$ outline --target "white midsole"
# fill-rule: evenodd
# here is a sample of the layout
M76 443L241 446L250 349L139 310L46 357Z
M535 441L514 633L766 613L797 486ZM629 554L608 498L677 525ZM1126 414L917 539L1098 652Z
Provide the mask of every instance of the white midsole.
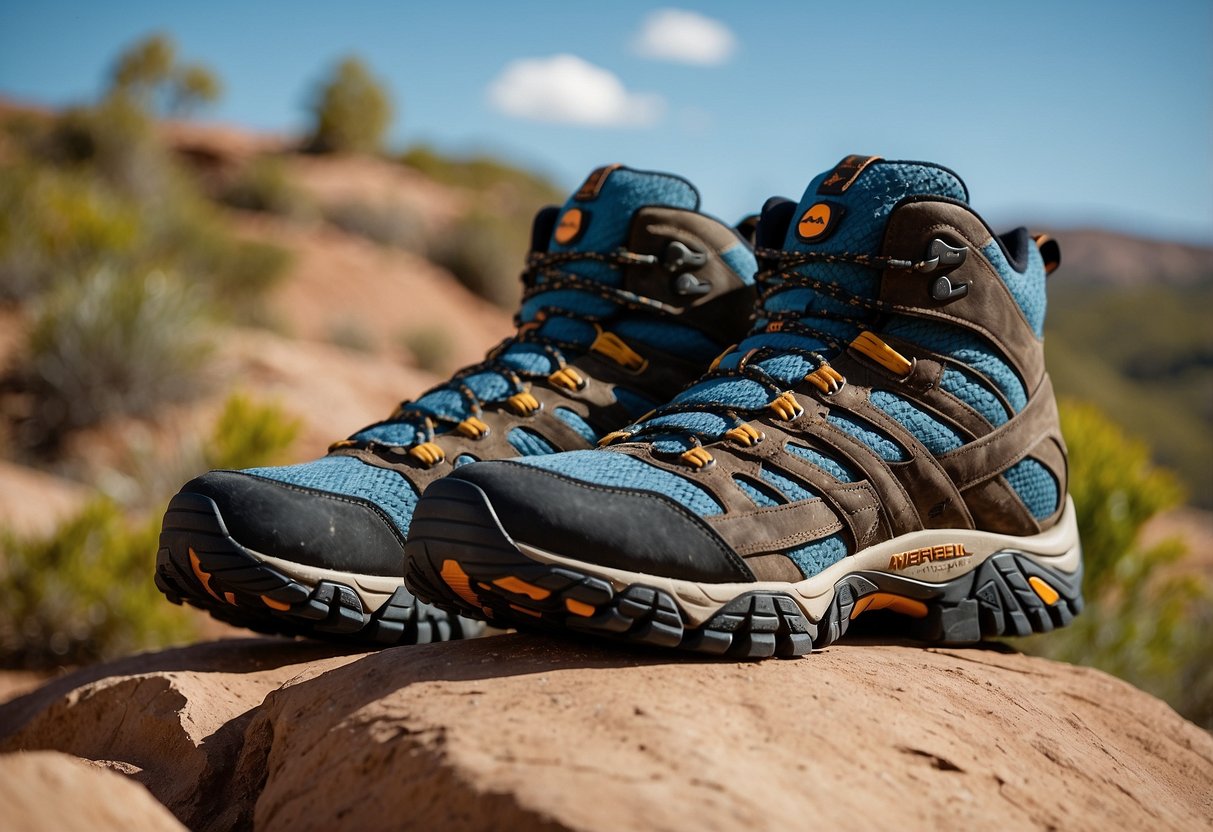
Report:
M566 567L607 580L618 590L634 584L642 584L664 590L678 601L693 627L711 618L723 604L744 593L758 591L767 591L792 597L811 621L816 622L824 615L833 599L835 584L847 575L857 572L882 572L927 583L941 584L972 572L994 554L1006 550L1021 552L1037 563L1067 574L1074 574L1081 565L1081 548L1073 502L1067 495L1065 509L1057 524L1047 531L1032 536L1012 536L966 529L934 529L912 532L867 548L832 565L818 574L799 582L702 583L610 568L559 555L521 543L515 545L532 560ZM927 562L895 569L890 568L893 555L931 547L949 545L962 546L967 554L962 557Z
M281 572L288 577L312 589L321 581L326 581L347 586L358 595L366 612L373 612L379 609L403 583L403 578L363 575L313 567L257 553L256 557L263 562Z

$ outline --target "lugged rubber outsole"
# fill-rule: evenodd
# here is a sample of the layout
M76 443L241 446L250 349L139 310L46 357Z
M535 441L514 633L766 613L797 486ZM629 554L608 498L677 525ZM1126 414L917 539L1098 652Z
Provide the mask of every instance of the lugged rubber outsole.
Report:
M496 626L553 627L639 643L739 658L794 657L825 647L845 635L852 620L870 608L899 608L919 617L898 616L897 635L935 643L968 643L991 637L1045 632L1069 623L1082 609L1081 570L1070 574L1041 565L1022 552L1007 550L993 554L974 570L947 582L934 584L874 571L852 572L834 583L832 599L819 619L812 620L792 596L765 588L741 592L719 604L711 614L693 619L670 591L646 583L640 574L633 583L596 576L590 563L579 569L566 557L558 564L537 561L525 553L505 532L484 492L473 484L448 478L431 485L415 511L406 550L405 585L421 599L454 614L485 618Z
M376 647L432 642L478 635L484 627L480 622L457 617L418 601L403 585L397 588L375 609L367 609L357 589L337 580L320 580L311 585L288 575L236 541L228 531L216 503L207 496L183 491L172 498L164 517L156 563L155 584L173 604L187 603L203 610L219 621L263 633L314 638Z

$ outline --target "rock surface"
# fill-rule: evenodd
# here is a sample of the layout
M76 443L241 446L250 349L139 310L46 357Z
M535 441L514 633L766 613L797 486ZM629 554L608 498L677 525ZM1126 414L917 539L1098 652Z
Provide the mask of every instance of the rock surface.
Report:
M141 783L191 829L310 828L334 822L356 829L684 829L923 828L1204 829L1213 822L1213 738L1175 714L1168 706L1102 673L992 649L929 649L898 645L839 645L802 660L753 663L708 661L521 635L504 635L474 641L343 655L325 646L261 639L219 642L131 658L61 678L0 708L0 751L54 749L116 768Z
M117 773L58 752L41 751L0 755L0 805L3 809L3 828L25 832L96 832L100 830L122 830L126 832L180 832L184 828L164 806L154 800L144 788Z

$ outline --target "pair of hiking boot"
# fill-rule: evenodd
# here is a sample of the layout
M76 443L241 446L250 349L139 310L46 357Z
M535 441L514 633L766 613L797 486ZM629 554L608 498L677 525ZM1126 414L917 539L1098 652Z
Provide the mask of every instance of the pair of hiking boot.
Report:
M613 166L595 170L565 205L537 215L516 332L474 365L303 465L209 473L184 485L166 513L155 577L168 599L200 606L219 619L255 630L390 645L471 636L482 626L555 627L643 643L743 657L796 656L835 641L861 613L892 634L945 643L1049 631L1081 611L1081 557L1074 510L1066 492L1066 454L1042 350L1046 276L1060 262L1057 244L1021 229L997 236L972 209L960 177L938 165L851 155L812 181L799 203L772 197L756 220L735 229L700 212L697 190L680 177Z

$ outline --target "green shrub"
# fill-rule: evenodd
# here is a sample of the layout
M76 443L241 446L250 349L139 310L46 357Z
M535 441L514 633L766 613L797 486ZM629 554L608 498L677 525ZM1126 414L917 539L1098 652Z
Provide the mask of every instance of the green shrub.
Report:
M352 351L368 353L373 352L376 345L374 337L368 330L364 322L355 318L344 318L333 322L328 326L327 340L332 344Z
M418 367L431 373L444 374L450 369L453 345L451 336L448 330L442 327L424 327L405 331L400 338L401 345L412 355Z
M445 155L425 145L416 145L397 157L400 163L414 169L439 182L478 191L500 191L503 198L516 198L520 208L529 206L528 210L522 210L522 219L529 222L532 214L544 204L563 201L563 192L547 178L490 156L476 156L460 158Z
M314 127L308 146L315 152L366 153L377 153L393 116L391 99L384 86L373 77L365 65L356 57L347 57L339 63L332 75L320 88L313 107Z
M218 317L243 322L261 315L260 304L266 292L276 284L291 262L291 252L271 243L235 238L221 226L206 208L199 208L195 215L184 217L165 230L158 242L162 248L154 256L171 264L178 273L185 275L206 301L207 310Z
M36 312L20 374L22 385L33 398L33 413L28 427L36 444L53 444L62 431L91 425L118 414L146 414L161 402L183 397L197 386L195 375L209 351L209 340L196 296L178 280L161 272L127 273L103 268L76 282L66 282L47 297Z
M108 659L143 649L188 641L195 636L193 621L184 610L167 603L154 586L152 566L160 522L133 523L110 501L98 498L46 538L21 538L0 530L0 666L39 669Z
M188 611L167 602L153 586L153 566L159 530L159 511L146 520L132 520L114 501L98 497L47 536L20 536L0 529L0 666L41 669L108 659L140 650L185 642L196 638L195 619ZM206 443L177 474L162 481L165 493L147 494L147 502L159 509L172 491L185 479L207 468L242 468L281 463L301 424L274 404L259 403L242 392L230 395Z
M78 273L102 262L126 260L144 240L137 211L126 201L118 198L96 180L80 173L35 166L0 170L0 300L18 301L27 300L50 288L60 275Z
M416 146L399 157L400 162L421 172L434 180L473 191L477 208L437 235L429 247L429 258L449 271L473 292L508 310L515 309L522 290L518 278L530 245L532 218L541 207L561 200L561 194L552 183L543 177L491 157L451 158L424 146Z
M520 299L522 287L519 277L529 239L521 239L508 222L500 220L491 215L476 212L464 218L432 242L429 256L432 261L448 271L463 285L474 293L506 310L515 310Z
M307 220L315 215L315 209L307 195L290 180L280 159L270 156L263 156L255 159L243 168L239 173L223 190L220 195L221 202L235 208L272 214L298 220Z
M1213 282L1208 279L1181 287L1160 285L1148 280L1126 287L1097 287L1071 283L1069 273L1050 288L1049 319L1045 341L1050 374L1058 391L1096 404L1126 430L1148 442L1155 460L1177 472L1183 479L1193 503L1207 509L1213 507L1213 398L1213 329L1208 324L1208 310L1213 307Z
M118 142L125 128L111 130L104 107L55 121L19 154L18 164L0 173L0 299L28 304L33 325L19 364L10 367L1 390L26 395L20 405L1 409L23 421L11 434L19 441L41 447L56 444L65 431L94 424L115 415L145 413L161 402L192 394L207 355L207 329L216 319L257 320L261 297L290 261L286 252L278 246L235 238L189 180L171 166L133 186L109 169L97 147ZM98 143L62 141L76 119ZM150 158L170 161L156 145Z
M399 203L379 203L351 200L324 207L324 218L345 232L359 236L381 245L390 246L413 252L424 252L426 248L426 227L422 220L410 206Z
M1180 504L1183 494L1173 474L1152 465L1146 445L1130 437L1090 405L1063 403L1062 426L1070 451L1070 491L1076 506L1084 556L1084 593L1088 606L1072 625L1058 632L1026 640L1025 648L1040 655L1101 668L1171 702L1185 715L1213 728L1213 705L1191 701L1190 690L1213 691L1213 645L1208 638L1210 590L1208 583L1176 566L1185 553L1183 545L1174 539L1143 548L1139 538L1143 525L1160 512Z
M206 469L237 469L280 464L301 429L302 422L286 413L276 404L259 402L239 390L229 396L212 432L211 438L203 454Z

